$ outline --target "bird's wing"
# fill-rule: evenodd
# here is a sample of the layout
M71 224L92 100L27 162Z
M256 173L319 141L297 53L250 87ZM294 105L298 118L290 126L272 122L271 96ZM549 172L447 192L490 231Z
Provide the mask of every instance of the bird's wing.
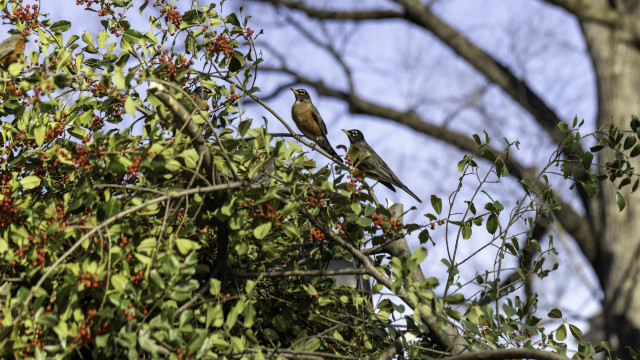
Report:
M316 107L312 104L312 111L313 117L316 122L319 126L322 134L326 136L327 132L326 124L324 122L319 112Z
M14 35L9 38L1 43L0 44L0 59L6 58L6 57L11 55L16 52L16 44L20 37L20 35Z
M362 161L363 165L368 169L374 172L378 176L380 181L391 183L393 184L396 180L399 181L393 172L390 168L378 154L367 144L359 144L360 156L365 158ZM365 157L368 152L370 155L367 157Z

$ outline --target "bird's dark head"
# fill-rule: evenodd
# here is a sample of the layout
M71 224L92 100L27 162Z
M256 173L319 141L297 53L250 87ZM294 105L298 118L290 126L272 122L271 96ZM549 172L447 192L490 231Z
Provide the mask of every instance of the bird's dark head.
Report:
M351 143L355 143L360 141L364 141L364 137L361 131L360 131L356 129L348 130L342 129L342 131L346 133Z
M296 102L311 102L311 99L309 93L304 89L295 89L291 88L291 89L294 93L295 94Z
M197 86L192 92L192 94L199 98L203 100L206 100L213 95L213 91L209 89L207 89L201 86Z

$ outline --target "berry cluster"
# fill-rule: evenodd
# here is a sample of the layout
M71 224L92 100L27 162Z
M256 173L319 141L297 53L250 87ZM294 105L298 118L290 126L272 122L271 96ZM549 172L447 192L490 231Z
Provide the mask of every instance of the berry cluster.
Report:
M131 276L131 280L134 285L138 285L144 274L145 273L141 270L140 269L137 273Z
M18 211L21 205L15 204L14 198L9 196L10 188L3 188L2 193L3 197L0 200L0 228L3 228L7 227L18 219Z
M362 183L363 179L363 174L359 174L361 173L360 169L356 168L352 168L347 176L350 180L348 184L351 192L353 192L357 184L358 183ZM350 158L350 156L348 152L345 157L345 164L352 166L353 164ZM364 188L361 184L357 189L358 194L361 194Z
M123 310L121 310L121 313L126 316L127 321L130 322L134 319L135 319L136 315L135 309L131 310L133 308L133 304L129 302L128 307L128 311L127 309Z
M225 304L227 300L231 298L231 294L230 293L222 294L220 291L217 295L220 300L222 304Z
M181 348L177 348L175 352L176 352L178 360L181 360L189 358L190 354L190 349L186 349L184 356L184 358L182 354L182 349Z
M20 96L24 95L24 93L20 88L20 87L16 85L13 81L8 81L6 85L8 85L6 87L12 95ZM5 91L5 87L1 87L3 88L0 88L0 95L2 95L6 93Z
M94 338L105 333L108 326L107 322L100 326L96 324L93 318L97 311L94 309L90 309L84 321L81 325L75 338L70 341L69 346L70 348L74 348L76 346L81 347L90 342Z
M139 175L138 171L140 163L143 157L139 156L133 156L133 162L132 164L128 166L128 171L126 175L127 177L131 177Z
M102 128L104 125L104 121L100 116L96 115L92 121L90 128L95 131L102 129Z
M172 23L175 27L179 28L182 19L182 15L177 9L177 5L166 5L166 7L160 9L160 14L164 15L165 23ZM153 7L155 7L159 4L153 4ZM162 0L161 3L166 1Z
M65 130L65 127L67 124L65 119L60 119L59 121L57 115L52 115L53 128L51 128L47 129L45 136L45 141L49 142L54 140L55 139L60 137L64 134Z
M247 26L246 22L241 25L245 28L243 32L243 36L245 40L249 40L255 31L248 27ZM247 44L252 45L252 41Z
M212 53L215 53L216 55L221 54L226 58L230 58L234 53L235 51L230 39L230 38L223 34L221 34L216 36L215 40L210 41L207 48L205 50Z
M132 238L131 237L123 236L121 240L118 244L120 247L124 247L126 244L131 242L132 240Z
M311 230L307 239L310 242L321 242L325 240L325 235L321 230L315 229L317 230Z
M104 284L104 280L98 280L99 274L97 273L82 273L84 274L80 274L80 279L76 281L78 285L84 284L84 287L87 289L92 288L96 288L101 286Z
M45 265L45 252L44 248L39 247L41 248L36 248L36 259L32 261L32 266L35 267L40 267L40 269L43 269Z
M323 201L326 196L326 192L325 191L317 192L315 189L311 188L309 190L310 195L307 196L307 201L304 203L306 207L311 208L321 208L326 207L327 204L326 201Z
M280 222L284 220L284 217L280 215L280 213L274 209L272 200L270 200L264 204L261 210L255 209L251 209L254 211L248 215L246 219L256 218L260 218L274 221L274 226L279 226ZM240 205L245 208L249 207L249 204L246 202L244 202ZM252 208L255 201L255 199L251 199L250 201Z
M188 71L193 64L194 64L194 60L188 60L184 55L180 55L177 57L167 49L162 49L159 45L155 49L156 54L158 54L158 60L152 60L150 65L158 65L160 78L163 74L166 77L174 78L178 75L178 71ZM187 79L183 79L183 83L186 83Z
M11 0L10 3L17 3L21 4L17 6L12 13L6 12L2 17L3 20L8 20L13 23L21 22L24 25L25 29L24 35L29 35L32 29L38 28L39 5L27 5L25 6L21 5L22 0ZM6 9L9 9L8 5Z
M441 224L442 226L444 222L441 220L440 220L430 223L430 226L431 230L435 229L436 224L440 226Z

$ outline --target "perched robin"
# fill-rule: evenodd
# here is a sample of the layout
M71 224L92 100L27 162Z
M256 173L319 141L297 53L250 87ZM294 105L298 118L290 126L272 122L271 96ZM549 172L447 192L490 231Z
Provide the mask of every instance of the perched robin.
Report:
M294 92L296 100L292 107L292 118L298 128L304 135L337 160L342 163L343 161L330 144L327 138L327 128L318 110L312 103L309 93L303 89L290 89Z
M356 148L358 151L360 159L353 159L355 164L357 164L360 170L364 170L368 172L367 176L378 181L390 189L395 192L394 185L400 188L410 195L419 202L422 202L408 187L401 182L395 174L376 152L367 144L361 131L356 129L350 130L341 129L346 133L352 146ZM367 158L366 154L370 154Z
M209 106L208 103L208 99L212 96L213 92L209 89L207 89L201 86L197 86L189 95L198 105L201 110L207 111Z
M15 62L18 55L23 54L25 49L25 43L24 36L19 34L15 34L0 43L0 65L6 69L10 64Z

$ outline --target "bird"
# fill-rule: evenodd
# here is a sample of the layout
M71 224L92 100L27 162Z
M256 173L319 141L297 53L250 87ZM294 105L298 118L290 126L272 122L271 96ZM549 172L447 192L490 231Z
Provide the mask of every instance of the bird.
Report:
M207 89L201 86L197 86L189 95L191 97L201 110L207 111L209 106L208 103L208 99L212 96L213 92L209 89Z
M347 135L352 146L358 150L359 155L359 159L352 159L360 170L365 170L368 177L377 180L388 188L395 192L395 185L403 190L408 194L421 203L421 199L410 190L407 186L403 184L395 174L379 155L371 148L365 140L362 132L356 129L348 130L342 129ZM369 154L368 158L365 154Z
M14 34L0 43L0 64L3 68L7 69L10 64L16 62L17 56L24 53L25 47L25 37L19 34Z
M327 128L318 110L312 103L309 93L303 89L295 89L291 88L295 95L295 101L292 107L292 118L299 130L308 138L342 164L343 161L333 148L327 138Z

